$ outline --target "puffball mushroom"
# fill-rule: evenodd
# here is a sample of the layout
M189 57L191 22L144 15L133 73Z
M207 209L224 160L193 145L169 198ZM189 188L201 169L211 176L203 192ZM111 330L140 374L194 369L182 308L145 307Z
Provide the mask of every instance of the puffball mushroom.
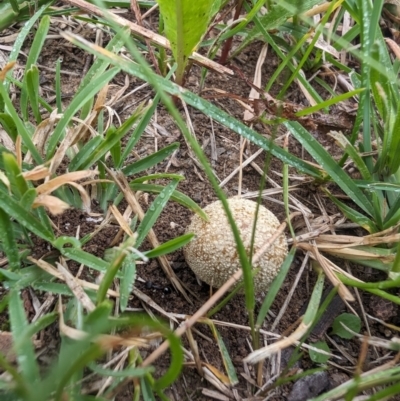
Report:
M222 286L241 266L233 234L224 210L221 201L216 201L207 206L202 210L208 215L209 221L207 222L198 215L194 215L186 232L195 234L195 238L184 247L184 256L189 266L200 279L211 286L218 288ZM271 246L261 257L253 268L260 269L254 279L254 288L256 293L268 290L271 283L278 273L283 262L288 252L288 248L285 235L281 234ZM252 233L257 204L252 201L240 198L229 198L228 202L230 210L237 225L248 255L250 251ZM253 250L254 256L276 231L280 224L275 215L260 204L258 212Z

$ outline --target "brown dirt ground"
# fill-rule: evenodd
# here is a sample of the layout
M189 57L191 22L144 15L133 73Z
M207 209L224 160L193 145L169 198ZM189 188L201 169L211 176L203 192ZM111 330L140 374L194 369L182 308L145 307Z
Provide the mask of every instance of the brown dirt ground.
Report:
M192 305L174 290L155 259L138 267L138 276L145 282L137 281L136 287L150 297L168 312L191 315L209 298L210 290L206 284L199 285L192 271L188 267L180 250L168 256L176 275L197 296ZM189 156L187 146L165 110L160 106L157 112L157 123L166 131L155 137L149 133L144 136L135 150L141 157L153 153L156 142L159 149L174 141L179 141L181 146L168 172L184 173L186 179L179 184L179 189L202 207L217 199L203 172L198 169ZM56 60L62 56L63 88L66 103L78 85L88 59L79 49L74 49L61 38L48 40L38 63L48 68L41 69L42 94L45 98L54 95L54 72L48 69L54 67ZM234 364L240 382L235 387L241 397L251 399L242 360L249 352L249 332L239 329L218 327ZM239 165L239 136L214 122L214 129L218 158L212 164L218 177L222 180ZM297 321L309 299L317 275L307 267L295 290L288 309L274 332L282 334ZM157 237L161 243L183 234L191 219L191 212L170 201L154 227ZM208 382L201 378L192 364L184 368L181 378L166 394L173 400L212 400L201 393L203 388L215 390ZM70 210L53 221L64 235L74 235L80 225L80 237L94 230L96 223L88 222L86 213L78 210ZM207 326L199 324L195 327L205 337L195 334L202 360L224 372L220 353ZM247 83L238 76L228 77L209 71L206 81L206 88L218 88L244 98L248 97L250 89ZM263 326L265 330L269 329L286 298L303 260L303 255L299 252ZM248 319L243 296L236 296L230 303L213 317L218 320L248 326ZM350 378L353 367L348 360L338 365L329 367L328 374L320 382L324 384L312 390L311 397ZM210 139L211 126L209 117L193 109L188 108L196 136L200 144L205 144L206 156L211 157ZM251 82L262 43L254 43L232 62ZM400 313L391 305L382 305L382 301L370 295L360 294L361 301L367 313L375 316L379 310L389 311L385 319L389 323L400 325ZM84 249L102 258L118 228L110 226L88 243ZM148 86L115 107L122 120L129 116L143 98L152 99L153 93ZM259 190L260 176L252 166L243 169L242 193ZM321 213L315 202L314 194L319 190L312 185L305 185L295 195L317 215ZM272 391L270 400L301 400L301 395L289 384ZM225 97L213 101L237 118L242 119L244 110L235 100ZM345 341L335 336L337 343L356 361L360 351L360 344L357 340ZM270 51L262 69L263 84L265 84L279 62ZM392 331L370 320L371 334L389 339L394 335ZM195 92L199 88L200 67L193 66L188 81L188 87ZM300 361L290 370L291 375L314 366L305 352ZM280 182L279 174L282 170L282 162L272 158L268 173L275 181ZM352 265L353 272L369 282L377 278L374 271ZM321 127L314 135L324 146L334 149L334 145L326 135L327 127ZM263 204L276 214L281 221L285 218L284 208L279 204L264 200ZM383 353L369 348L365 369L370 369ZM293 86L289 100L300 105L305 105L305 100L297 88ZM228 196L237 195L238 180L236 176L224 187ZM169 356L164 356L156 362L157 371L161 373L169 364ZM36 243L35 258L48 252L47 244ZM291 139L290 151L299 156L303 155L300 145ZM328 215L337 213L336 209L326 198L322 198ZM121 401L131 399L132 389L128 388L116 398ZM125 76L120 73L113 82L117 89L123 85ZM140 308L143 303L133 295L129 307ZM141 84L136 78L130 77L129 91ZM262 134L268 133L265 126L255 122L255 129ZM84 30L78 33L87 38L93 40L93 32ZM164 172L168 162L163 162L153 172ZM264 371L267 382L271 362L265 362ZM265 153L256 159L256 163L263 168ZM263 296L257 298L257 309L262 304ZM279 89L279 81L271 94L276 94ZM253 144L248 147L251 153L257 150ZM358 235L359 231L351 230L347 234ZM21 57L20 65L26 60ZM183 344L188 347L187 338ZM311 160L307 153L304 158Z

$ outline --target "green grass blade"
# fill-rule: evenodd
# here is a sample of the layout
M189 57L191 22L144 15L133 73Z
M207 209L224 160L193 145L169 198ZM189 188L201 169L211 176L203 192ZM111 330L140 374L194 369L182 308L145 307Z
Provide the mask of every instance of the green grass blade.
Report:
M164 255L169 254L181 248L189 242L191 241L195 234L185 234L179 237L178 237L166 242L150 251L144 253L146 257L151 258L155 258Z
M4 85L0 81L0 97L3 101L6 109L8 113L13 120L18 131L18 133L21 137L23 143L31 153L34 159L37 164L42 164L42 158L32 141L31 134L27 128L21 120L8 94Z
M295 114L298 117L305 116L316 112L322 109L324 109L330 106L341 102L347 99L357 95L365 90L362 88L358 89L354 89L354 90L331 98L316 105L315 106L303 109Z
M27 72L30 70L37 61L40 54L50 26L50 16L44 16L40 22L29 52L28 58L26 62L25 68ZM26 81L28 77L25 75L22 88L21 95L20 103L21 111L24 121L28 121L29 116L28 113L28 97Z
M80 249L74 248L61 248L60 250L63 256L64 256L88 267L94 269L98 271L105 272L109 264L103 260L91 254Z
M32 341L30 340L22 342L24 332L28 324L25 314L25 312L22 301L21 302L19 291L13 291L10 292L9 307L9 313L11 329L13 336L14 344L18 344L18 347L15 347L15 351L21 372L25 382L33 385L39 382L39 368L37 363Z
M108 61L98 58L96 58L90 68L86 74L83 78L79 86L78 91L82 90L85 87L93 80L100 75L106 71L110 64ZM123 46L123 41L121 38L125 32L129 31L128 27L126 30L122 30L114 35L108 43L106 47L107 50L117 53L120 51ZM82 107L81 111L80 118L84 120L90 113L92 109L94 101L94 99L92 96Z
M267 314L273 302L285 279L295 255L296 248L293 246L284 261L278 274L272 283L264 300L257 317L256 323L256 327L260 328L264 322Z
M158 173L154 174L151 174L146 176L142 176L135 179L130 182L131 183L144 183L148 181L162 179L170 179L168 180L176 179L180 180L184 179L184 176L179 174L167 173Z
M145 109L142 116L135 129L133 135L129 139L123 151L121 158L121 164L115 166L117 169L122 167L122 162L126 160L130 154L135 145L136 145L145 129L148 125L159 103L160 96L161 95L157 94L152 101L151 106Z
M111 287L113 281L120 269L122 265L126 258L131 252L130 248L135 247L136 238L130 237L122 244L117 248L112 249L112 260L108 264L106 272L99 286L97 294L97 305L101 304L106 298L107 292ZM127 288L131 283L126 284Z
M117 141L111 146L110 151L110 152L112 160L114 166L119 165L124 161L121 157L121 141Z
M0 207L0 230L2 238L1 243L3 252L6 254L8 262L8 266L11 271L19 270L20 266L20 259L17 245L14 232L13 226L10 222L10 218Z
M252 28L239 48L238 51L242 51L244 47L245 47L261 35L259 27L262 26L265 31L274 29L279 27L291 17L300 15L302 13L311 9L315 5L316 5L322 2L318 0L305 0L300 2L295 0L274 2L270 8L269 11L259 18L257 17L259 24L256 23L254 28ZM229 36L238 33L239 28L242 29L241 25L237 25L239 26L229 32ZM222 39L226 39L224 35Z
M46 4L40 7L30 18L20 31L14 43L8 59L8 62L16 61L19 55L23 45L26 38L30 33L32 28L43 13L47 8ZM10 82L6 79L5 86L5 91L8 92ZM0 31L2 31L2 21L4 20L0 20ZM12 74L10 71L7 75L8 79Z
M34 188L30 188L25 192L21 198L19 203L24 209L29 210L31 209L35 199L36 199L37 195L36 189Z
M99 142L99 145L90 153L86 152L86 158L80 163L74 162L73 168L79 170L83 170L87 169L92 166L97 162L114 146L126 135L132 126L139 116L140 110L137 110L134 114L127 119L117 130L115 127L111 127L107 132L106 136L103 141Z
M73 99L64 113L52 135L49 140L47 152L47 159L50 159L54 154L55 150L59 143L63 135L65 130L72 118L83 105L91 98L120 71L120 68L114 67L103 74L97 77L83 88Z
M92 156L95 151L100 145L103 141L103 138L100 136L96 136L89 140L72 159L68 167L69 171L77 171L81 169L81 166L88 165L88 166L92 165L91 161L88 161Z
M120 305L121 313L125 311L128 305L129 298L131 294L136 278L136 269L135 258L133 254L128 254L122 264L122 276L120 280L120 290L119 288L120 296Z
M398 101L397 106L397 110L395 110L395 113L393 125L391 128L391 132L387 132L385 131L384 135L391 135L390 144L388 147L388 153L387 155L388 159L387 166L389 170L388 175L394 174L399 170L400 166L400 135L398 134L400 131L400 101Z
M129 176L134 174L138 174L140 172L145 171L159 163L165 159L169 156L176 150L179 148L179 143L173 143L160 150L142 159L123 168L122 171L125 176Z
M348 154L355 164L364 180L371 180L372 176L370 172L364 162L364 161L360 155L360 153L351 143L343 133L334 131L330 131L329 134L332 138L334 138L337 144Z
M15 143L16 139L17 139L18 131L17 127L12 117L8 114L4 113L0 113L0 123L2 127L7 133L14 143Z
M39 319L25 327L23 331L21 332L19 340L15 342L15 347L17 348L24 345L25 342L30 342L33 336L39 332L43 330L51 324L56 320L58 316L57 312L53 312L45 315L39 318Z
M362 227L370 233L374 233L379 231L379 230L374 221L373 221L363 214L350 207L336 198L327 191L326 191L331 201L335 203L340 209L343 214L350 220Z
M89 363L95 360L101 356L104 352L102 348L99 344L91 344L90 342L86 342L81 341L82 348L80 351L72 349L70 351L72 355L75 355L75 358L69 358L73 361L67 369L58 369L57 373L59 376L55 382L58 384L55 390L54 400L62 400L62 394L64 393L68 383L74 375L76 375L82 371Z
M285 125L292 134L329 175L336 184L362 209L369 215L374 215L374 211L371 202L357 186L354 182L341 168L338 164L325 149L310 133L297 122L286 122Z
M321 270L318 275L317 281L315 285L307 308L303 319L303 323L308 326L312 324L317 313L320 304L320 300L322 295L324 283L324 279L325 277Z
M178 191L174 191L170 199L193 211L200 215L205 221L208 221L208 217L202 210L197 203L196 203L190 198L186 195ZM160 185L152 184L144 184L130 183L130 187L135 191L140 191L152 193L160 193L164 187Z
M0 188L0 206L4 211L6 213L17 221L23 226L46 241L52 242L55 238L53 232L43 225L41 221L37 219L34 215L22 207L7 193L5 189Z
M143 219L138 227L137 231L138 235L136 243L136 246L139 247L147 236L150 230L151 229L161 213L175 190L180 180L174 180L165 187L151 204Z
M61 60L62 59L58 58L56 64L56 65L55 88L57 109L58 113L62 113L62 100L61 77Z
M31 107L37 124L38 124L42 121L40 112L39 107L39 71L36 65L34 65L26 72L26 84L27 92Z
M400 221L400 195L395 202L391 206L387 214L384 219L383 224L383 229L389 228L390 227L396 224Z
M223 125L242 136L258 146L269 152L291 166L306 174L316 178L322 177L320 171L316 168L287 152L283 150L272 142L268 140L258 133L209 102L201 98L195 94L172 83L154 74L151 76L151 82L169 94L183 99L188 104L199 110ZM68 33L63 33L64 37L85 50L99 57L107 60L118 65L123 70L146 81L149 80L148 74L143 67L115 55L104 50L99 51L83 39L72 35Z
M228 351L226 346L221 335L217 329L215 325L210 319L204 320L208 325L215 339L219 349L226 372L227 372L230 383L229 384L233 386L239 382L235 369Z
M3 163L5 171L10 183L12 192L17 198L21 198L24 194L29 188L29 187L22 175L22 173L18 165L15 157L13 154L4 152L2 156L3 156Z

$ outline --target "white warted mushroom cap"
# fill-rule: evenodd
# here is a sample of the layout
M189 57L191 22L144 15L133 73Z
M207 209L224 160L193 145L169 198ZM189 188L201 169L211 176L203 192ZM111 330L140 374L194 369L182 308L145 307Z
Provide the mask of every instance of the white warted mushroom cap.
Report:
M234 237L221 202L217 201L210 204L203 209L209 218L209 222L204 221L200 216L194 215L186 232L195 234L194 239L184 247L184 255L189 266L201 280L214 287L219 288L241 267ZM261 257L254 268L260 269L254 280L254 288L256 293L268 290L271 283L279 271L288 251L285 235L283 233ZM250 251L251 239L257 203L241 198L232 198L227 200L231 212L240 232L243 243L248 255ZM258 212L254 244L253 255L257 253L271 236L275 233L280 224L274 214L260 204Z

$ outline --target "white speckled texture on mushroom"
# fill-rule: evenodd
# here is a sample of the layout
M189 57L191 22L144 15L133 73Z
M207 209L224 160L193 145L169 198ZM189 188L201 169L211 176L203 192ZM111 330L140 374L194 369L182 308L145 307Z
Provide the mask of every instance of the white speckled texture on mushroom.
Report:
M198 215L194 215L191 223L186 231L195 234L195 238L188 244L184 248L185 259L190 267L201 280L214 287L220 288L240 266L239 259L232 231L220 201L215 201L203 209L209 218L209 222L204 221ZM279 271L288 251L285 235L283 233L262 256L255 267L260 269L254 280L255 292L266 291ZM249 254L254 219L257 206L255 202L240 198L232 198L228 200L230 209L240 232L245 248ZM257 253L266 242L276 231L280 224L275 215L260 204L257 218L256 231L253 254Z

